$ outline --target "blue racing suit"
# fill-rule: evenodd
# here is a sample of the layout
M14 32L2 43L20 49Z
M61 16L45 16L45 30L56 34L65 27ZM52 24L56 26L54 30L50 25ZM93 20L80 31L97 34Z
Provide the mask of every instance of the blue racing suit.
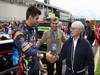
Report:
M22 70L18 70L23 72L19 72L21 73L17 75L28 75L26 74L31 75L38 75L39 71L39 68L37 55L38 51L35 45L36 41L36 28L34 27L30 27L25 23L21 24L20 24L17 31L15 33L13 38L16 46L17 46L17 47L19 51L19 64L22 64L20 66Z

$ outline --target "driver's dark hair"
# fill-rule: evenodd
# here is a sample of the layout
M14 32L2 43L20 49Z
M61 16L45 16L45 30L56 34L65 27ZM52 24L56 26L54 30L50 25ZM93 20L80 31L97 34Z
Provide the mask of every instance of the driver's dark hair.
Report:
M33 17L37 15L41 15L41 11L37 8L35 6L31 6L27 9L26 14L26 21L28 19L30 15Z

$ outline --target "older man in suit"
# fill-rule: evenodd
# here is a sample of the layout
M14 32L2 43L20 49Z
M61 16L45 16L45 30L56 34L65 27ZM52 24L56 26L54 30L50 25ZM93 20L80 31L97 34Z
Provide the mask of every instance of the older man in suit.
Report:
M63 45L60 56L59 55L59 60L61 60L61 61L65 59L66 59L66 71L65 75L85 75L86 71L88 71L88 75L94 75L94 58L91 45L90 44L88 41L81 37L80 36L82 31L84 27L85 26L81 23L83 22L77 21L76 21L72 23L71 28L71 35L72 37L68 39L64 45Z
M46 43L47 45L47 52L50 52L48 53L46 59L47 57L47 60L52 58L54 54L55 57L55 55L59 55L62 47L62 42L63 44L66 40L66 36L65 38L63 31L59 29L58 30L58 25L59 21L57 17L52 17L51 20L51 24L50 22L51 29L49 31L45 32L44 33L41 39L41 41L40 39L37 43L38 48L41 44ZM53 75L54 69L54 63L48 61L47 63L47 67L48 75ZM61 75L62 65L61 63L57 62L56 63L56 75ZM51 56L48 56L49 55Z

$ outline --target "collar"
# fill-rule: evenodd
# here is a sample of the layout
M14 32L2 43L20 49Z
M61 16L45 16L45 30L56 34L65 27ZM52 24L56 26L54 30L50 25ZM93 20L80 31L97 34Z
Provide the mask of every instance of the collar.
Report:
M73 41L77 41L80 37L78 36L75 40L73 37Z
M58 29L55 31L53 31L51 28L50 32L56 32L58 31Z
M25 28L27 28L29 30L33 30L33 27L29 27L25 22L24 24Z

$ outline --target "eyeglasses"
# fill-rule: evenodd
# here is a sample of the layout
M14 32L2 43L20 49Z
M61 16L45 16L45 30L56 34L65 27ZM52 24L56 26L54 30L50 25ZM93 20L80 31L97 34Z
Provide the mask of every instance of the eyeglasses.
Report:
M71 27L70 30L76 30L80 28L77 28Z

